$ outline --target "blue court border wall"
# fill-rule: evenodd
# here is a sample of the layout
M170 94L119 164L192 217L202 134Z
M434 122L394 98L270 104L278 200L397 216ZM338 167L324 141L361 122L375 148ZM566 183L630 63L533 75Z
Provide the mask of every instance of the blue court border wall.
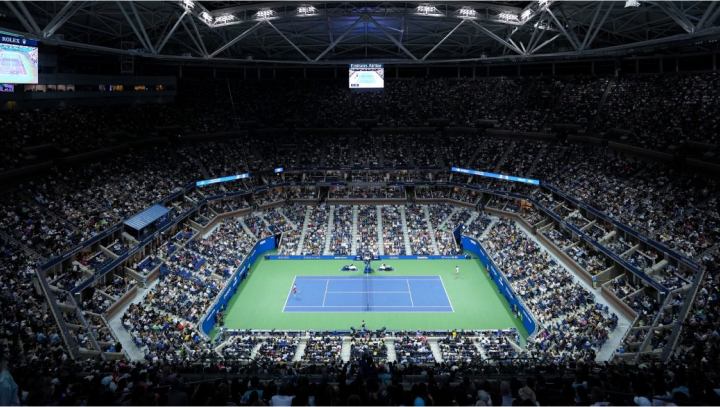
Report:
M215 324L215 316L220 310L225 308L230 300L237 291L240 284L247 276L250 269L255 262L265 253L275 248L275 237L271 236L257 242L250 253L233 274L226 285L219 294L215 302L210 308L200 322L199 327L204 334L207 336Z
M462 236L461 240L464 249L478 256L481 263L485 266L496 285L499 291L506 299L512 310L517 310L517 314L522 320L523 325L530 336L534 334L537 328L537 324L535 319L529 311L522 300L516 296L512 287L503 274L487 254L481 244L476 240L466 236Z

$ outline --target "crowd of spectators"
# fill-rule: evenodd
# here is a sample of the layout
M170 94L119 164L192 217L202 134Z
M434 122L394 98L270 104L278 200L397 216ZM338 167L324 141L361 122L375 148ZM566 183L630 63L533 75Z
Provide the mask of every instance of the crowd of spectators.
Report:
M396 205L384 205L380 207L382 214L382 231L384 250L385 255L406 255L405 236L400 207Z
M435 359L427 339L422 333L413 333L405 335L399 336L395 338L394 345L396 355L396 359L399 363L406 364L433 364Z
M333 218L332 233L329 250L331 255L351 255L353 232L353 207L345 205L335 205L333 211Z
M435 254L432 235L429 229L424 207L419 205L410 204L406 206L405 210L407 226L407 231L410 243L412 254L419 255L428 255Z
M375 256L379 255L380 251L378 237L378 214L377 207L373 205L359 205L357 211L358 211L357 216L357 255L364 255L369 253Z
M611 314L607 308L595 302L594 295L581 286L564 267L560 265L543 249L512 222L501 220L492 226L487 235L481 238L481 242L489 251L493 260L511 283L515 292L523 301L539 322L539 333L534 341L527 346L531 354L540 358L549 358L553 360L576 359L585 359L594 360L596 352L600 350L608 338L609 333L617 326L618 318L615 314Z
M388 353L387 347L384 338L380 337L364 336L360 336L351 338L351 358L354 360L372 360L376 364L381 365L387 363Z
M310 336L307 341L302 360L305 363L311 363L327 365L337 364L338 365L342 364L342 354L343 338L340 336L326 336L318 337Z
M303 255L321 255L323 254L326 242L326 235L329 210L327 205L317 205L311 207L308 217L308 221L304 240L302 243L298 254Z

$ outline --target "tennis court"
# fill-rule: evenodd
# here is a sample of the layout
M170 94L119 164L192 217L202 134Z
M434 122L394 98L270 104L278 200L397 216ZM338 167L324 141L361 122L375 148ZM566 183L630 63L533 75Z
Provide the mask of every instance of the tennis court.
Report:
M339 271L348 262L345 260L271 260L260 258L253 266L247 279L240 284L237 292L229 302L225 315L225 329L292 330L338 330L360 325L363 319L369 329L410 330L495 329L515 327L524 332L521 320L514 317L507 303L478 260L392 260L391 265L396 271L371 275L370 282L362 271ZM294 302L290 291L294 281L299 286L298 302ZM371 291L372 311L368 312L367 291ZM455 265L461 267L460 279L455 278ZM292 306L310 306L307 308L286 308ZM430 306L424 310L421 306Z
M328 313L349 312L454 312L440 276L339 276L335 277L319 276L297 276L292 283L298 287L299 293L294 296L290 290L282 312L324 312Z
M373 84L377 82L376 78L376 74L372 72L359 72L357 82L363 84Z

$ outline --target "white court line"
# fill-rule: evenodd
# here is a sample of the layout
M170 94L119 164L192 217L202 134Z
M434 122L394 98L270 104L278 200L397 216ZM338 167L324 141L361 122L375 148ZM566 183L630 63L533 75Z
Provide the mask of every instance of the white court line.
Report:
M450 298L447 292L446 288L442 279L439 275L438 277L440 280L442 285L445 292L446 297L449 303L453 313L454 313L454 309L451 302Z
M329 284L330 280L328 279L326 284L325 293L324 295L323 302L322 306L324 307L325 305L326 298L328 291Z
M287 303L289 300L290 296L292 293L292 288L295 284L295 282L297 278L297 276L296 275L290 288L288 295L286 299L285 305L284 305L282 313L283 312L284 314L286 307L287 309Z
M323 307L325 308L366 308L366 305L358 306L350 306L335 305L331 306ZM409 306L395 306L377 305L373 305L370 307L381 308L412 308ZM323 308L322 306L288 306L285 308ZM414 308L446 308L449 306L414 306Z
M410 287L409 282L410 281L406 280L408 288L408 293L410 297L411 303L411 305L414 309L414 302L412 296L411 288Z
M366 293L381 294L387 293L394 294L405 294L409 292L405 291L334 291L332 292L328 292L326 293L336 294L361 293L368 294Z

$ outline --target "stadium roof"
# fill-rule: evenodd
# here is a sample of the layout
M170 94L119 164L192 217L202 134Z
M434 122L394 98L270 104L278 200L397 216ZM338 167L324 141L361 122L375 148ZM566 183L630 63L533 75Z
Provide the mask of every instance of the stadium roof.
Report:
M720 5L714 1L553 1L549 0L481 2L257 2L175 0L166 2L154 1L6 1L0 4L0 30L4 33L26 36L48 44L107 53L135 55L164 60L205 62L218 64L261 63L322 65L362 60L401 64L414 64L555 59L623 55L640 52L663 53L674 50L705 52L716 47L714 43L720 35Z

